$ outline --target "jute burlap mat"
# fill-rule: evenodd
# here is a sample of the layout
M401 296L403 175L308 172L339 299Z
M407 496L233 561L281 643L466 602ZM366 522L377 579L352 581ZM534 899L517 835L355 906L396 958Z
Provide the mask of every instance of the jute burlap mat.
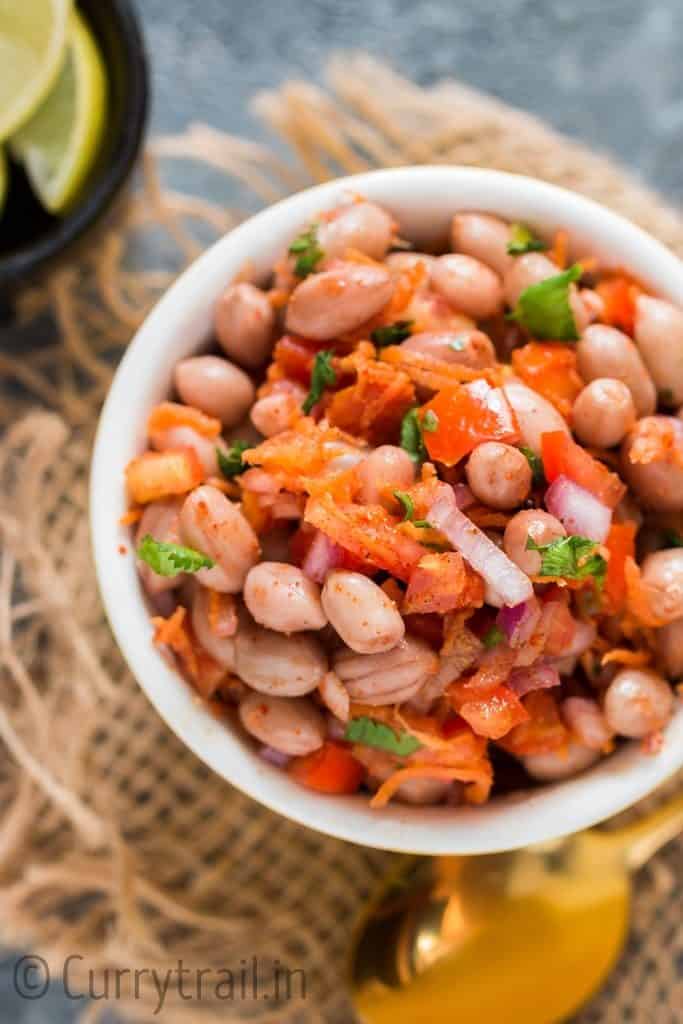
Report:
M343 969L351 922L372 883L390 867L394 858L314 835L259 807L206 770L165 728L124 667L103 619L92 570L86 515L86 484L92 431L117 358L156 297L207 242L236 223L239 214L200 195L179 194L161 180L173 181L173 161L181 157L204 164L200 178L215 197L239 182L247 209L336 174L414 162L474 164L531 174L578 189L623 212L683 254L683 220L618 168L523 115L451 81L421 89L364 56L346 56L330 65L327 91L299 81L256 99L255 109L288 145L284 160L260 145L196 124L181 136L151 142L138 186L98 242L20 301L19 325L0 353L1 414L8 428L0 452L0 670L2 674L0 737L6 748L0 772L0 938L44 956L58 977L68 955L70 988L110 995L90 1004L85 1015L92 1022L113 1007L129 1019L188 1023L241 1020L347 1022L353 1018L343 988ZM605 991L580 1017L580 1022L670 1024L683 1018L683 938L679 843L660 855L639 878L629 952ZM240 989L239 970L255 956L264 980L278 963L306 971L306 998L293 978L291 999L279 1003ZM156 970L169 981L162 1005L152 976L126 974L124 968ZM235 971L231 994L224 967ZM198 986L195 968L207 972Z

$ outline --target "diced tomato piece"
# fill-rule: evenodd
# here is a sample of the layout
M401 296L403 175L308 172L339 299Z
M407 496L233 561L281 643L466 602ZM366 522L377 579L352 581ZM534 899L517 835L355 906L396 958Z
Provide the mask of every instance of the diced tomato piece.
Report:
M528 694L522 702L528 715L528 720L519 724L499 742L503 749L517 757L554 751L565 747L569 740L569 733L562 721L555 698L546 690L535 690Z
M424 430L424 441L431 458L448 465L454 465L481 443L488 441L515 442L519 437L518 427L512 410L501 389L491 387L486 381L480 380L460 387L439 392L421 411L419 419L423 422L430 412L436 420L435 430Z
M140 505L172 496L185 494L200 484L204 478L204 470L194 450L190 448L160 452L147 452L131 461L126 468L126 480L129 495L133 502Z
M151 620L155 628L154 644L168 646L175 654L184 673L200 695L206 699L212 698L226 674L225 668L218 664L198 643L184 607L179 605L169 618L155 617Z
M455 713L449 715L443 722L441 726L441 731L444 738L449 739L454 738L471 730L470 727L460 715Z
M482 578L465 563L461 555L455 552L429 553L422 558L411 574L403 606L404 612L433 613L443 614L468 607L477 607L483 605L484 595L484 584Z
M306 522L315 526L357 558L389 573L399 579L408 580L414 568L427 551L424 547L404 534L399 528L399 521L379 506L364 506L352 503L336 504L328 493L319 497L311 497L306 506L304 517Z
M635 281L626 275L618 275L602 281L597 285L596 290L603 301L604 309L601 319L604 323L617 328L632 337L635 327L636 301L642 290Z
M436 651L440 651L443 644L444 628L444 620L441 615L433 614L405 614L404 619L407 632L422 639Z
M545 635L544 652L551 656L561 656L567 649L573 640L576 628L576 622L565 601L544 601L540 626Z
M575 400L583 387L583 382L577 371L577 358L574 350L566 344L532 342L513 351L511 357L512 365L517 375L530 387L550 401L564 417L569 417Z
M293 335L285 334L276 344L273 351L273 361L280 369L286 378L294 380L307 387L310 385L311 375L316 354L325 345Z
M365 439L376 445L393 440L398 434L403 417L408 410L415 405L415 389L407 375L380 362L370 361L358 368L357 380L354 384L337 392L333 397L325 414L331 424Z
M520 700L510 688L504 685L500 685L484 699L467 701L459 707L459 714L471 727L475 734L494 740L500 739L516 726L527 721L530 717Z
M597 499L610 508L614 508L625 494L626 488L618 476L610 471L561 430L542 434L542 456L544 471L547 481L551 482L562 475L567 477L593 494Z
M153 443L155 438L160 438L169 430L178 427L188 427L203 436L210 438L216 438L221 433L221 423L219 419L208 416L196 408L179 403L169 402L163 402L153 408L148 419L148 435Z
M626 562L627 558L635 559L635 538L637 530L636 524L632 522L613 523L606 541L606 546L610 554L607 569L607 574L603 591L603 599L608 610L613 614L617 613L622 610L626 602L627 590L625 571Z
M301 784L308 788L324 794L342 795L355 793L361 785L364 775L364 768L354 757L347 746L333 741L326 741L320 749L311 754L293 759L288 769L291 776Z
M459 712L461 705L468 701L486 698L508 679L518 653L506 644L501 643L491 650L484 653L479 659L476 672L468 678L461 680L456 680L450 684L446 692L450 702L454 709Z

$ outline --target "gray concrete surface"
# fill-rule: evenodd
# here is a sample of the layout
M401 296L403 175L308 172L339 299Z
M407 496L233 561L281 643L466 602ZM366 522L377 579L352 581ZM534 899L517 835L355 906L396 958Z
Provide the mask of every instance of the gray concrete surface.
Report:
M678 202L683 198L683 79L680 56L683 39L683 3L679 0L497 0L138 0L152 60L154 95L152 129L167 131L179 130L190 120L203 120L227 130L258 135L261 130L246 109L253 92L276 84L289 74L319 77L328 54L337 49L364 49L388 59L399 70L425 83L450 74L544 117L556 127L612 153ZM54 985L42 1000L21 999L14 991L12 975L18 954L8 952L0 964L0 1024L68 1024L83 1010L83 1003L70 1000Z

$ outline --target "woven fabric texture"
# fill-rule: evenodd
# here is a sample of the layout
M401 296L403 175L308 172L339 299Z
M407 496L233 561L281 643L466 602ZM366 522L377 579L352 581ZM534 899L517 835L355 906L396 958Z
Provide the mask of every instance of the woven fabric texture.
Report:
M151 979L122 975L115 996L117 1012L128 1019L186 1024L244 1020L341 1024L353 1018L344 987L345 960L353 919L375 881L394 865L397 858L315 835L256 805L207 770L164 726L124 666L104 620L91 565L87 519L87 474L93 429L117 359L156 298L209 241L232 227L242 215L205 195L180 193L172 188L174 160L194 160L208 168L201 181L227 178L244 192L244 208L252 209L314 181L380 166L427 162L478 165L534 175L581 191L627 215L683 255L683 220L615 165L549 130L538 121L451 81L421 89L364 55L346 55L330 65L327 88L294 81L254 100L255 111L287 145L273 149L196 124L182 135L151 140L136 186L103 228L100 239L21 297L13 340L0 354L0 419L7 428L0 446L0 738L5 748L0 769L0 939L35 951L59 969L69 953L83 956L70 973L73 981L99 990L113 969L173 968L234 969L254 956L267 976L279 963L306 971L306 996L279 1001L227 996L210 984L198 1000L172 980L159 1017L159 995ZM603 993L579 1017L580 1024L673 1024L683 1018L683 905L680 882L682 844L673 844L646 868L636 884L632 937L625 957ZM113 997L89 1004L84 1017L93 1022L112 1009Z

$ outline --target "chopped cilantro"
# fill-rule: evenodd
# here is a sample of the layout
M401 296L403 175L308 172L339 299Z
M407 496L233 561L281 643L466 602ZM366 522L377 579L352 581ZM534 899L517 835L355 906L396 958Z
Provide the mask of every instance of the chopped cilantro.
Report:
M331 362L334 353L328 349L317 353L311 375L311 386L308 394L302 405L304 413L309 414L311 410L320 399L326 387L336 382L336 374Z
M543 463L541 457L535 453L532 449L520 444L519 449L526 458L532 471L533 483L537 486L542 486L545 482L545 477Z
M413 324L413 320L399 320L387 325L378 327L371 332L371 340L379 348L400 343L410 336Z
M351 719L347 725L344 737L347 741L361 744L389 752L399 756L408 756L420 748L421 744L417 739L405 731L398 733L385 724L364 716L357 718Z
M421 425L423 432L434 432L438 429L439 423L438 416L432 410L428 410L422 419Z
M156 574L166 577L171 577L186 572L195 572L204 568L213 568L214 562L210 558L202 553L190 548L178 545L160 542L154 539L151 534L146 534L142 539L137 550L137 557L148 565Z
M541 567L539 575L578 580L592 577L599 589L604 584L607 568L607 563L604 557L596 552L597 543L589 539L576 535L571 535L539 546L530 535L527 539L526 549L537 551L541 554Z
M683 547L683 536L673 529L668 529L664 531L664 539L667 548L679 548Z
M395 490L393 495L399 502L402 506L404 511L403 522L410 522L415 526L419 528L431 528L431 524L425 519L417 520L414 518L415 514L414 504L410 495L406 491Z
M410 456L418 464L426 460L428 456L423 437L423 432L433 432L437 430L439 423L437 415L431 410L427 411L421 419L418 418L419 407L414 407L405 414L401 423L400 438L401 446Z
M316 266L325 255L318 243L317 234L317 224L313 223L309 228L294 239L289 248L289 253L297 257L294 269L296 275L303 278L315 270Z
M510 240L507 246L507 251L510 255L517 256L530 252L547 250L548 246L545 242L535 236L528 226L522 223L516 223L512 225Z
M243 472L246 468L242 459L242 455L244 451L251 447L249 442L241 440L235 440L231 444L227 452L216 446L216 455L219 468L221 473L225 478L229 479Z
M401 423L400 438L401 447L410 455L414 462L419 463L425 460L427 456L422 434L422 428L417 416L418 408L414 407L405 414Z
M506 638L500 627L494 624L487 631L482 637L482 641L485 648L489 650L497 646Z
M532 337L541 340L576 341L579 337L573 313L570 304L570 286L582 276L582 267L576 264L565 271L526 288L521 294L514 311L508 315L526 329Z

